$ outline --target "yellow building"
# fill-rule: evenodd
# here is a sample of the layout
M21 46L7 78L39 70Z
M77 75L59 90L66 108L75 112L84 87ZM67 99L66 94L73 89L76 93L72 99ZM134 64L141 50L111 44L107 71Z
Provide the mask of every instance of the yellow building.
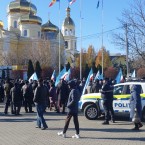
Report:
M35 15L37 14L37 9L35 5L31 3L27 0L14 0L9 3L7 11L8 15L8 30L4 30L3 23L4 22L0 21L0 66L13 66L12 68L15 70L22 70L26 75L26 73L28 61L30 58L34 64L37 61L39 61L42 67L50 67L54 68L58 71L58 66L59 60L61 65L63 65L66 63L66 53L64 45L66 40L65 40L64 36L62 31L62 34L58 27L51 23L50 20L46 23L42 25L42 20L39 16ZM76 49L76 42L73 42L73 50ZM70 39L70 40L76 36L73 33L73 37L71 34ZM69 37L67 37L67 41L68 39ZM60 54L59 52L60 49ZM60 55L60 60L59 58Z

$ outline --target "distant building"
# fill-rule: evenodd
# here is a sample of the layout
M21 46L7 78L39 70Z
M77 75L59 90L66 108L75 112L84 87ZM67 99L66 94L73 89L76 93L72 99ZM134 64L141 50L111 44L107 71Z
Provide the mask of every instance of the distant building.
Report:
M50 20L46 23L42 25L42 19L37 15L37 9L35 5L31 3L26 0L13 0L8 6L7 12L8 16L8 29L6 30L4 29L4 25L2 21L0 21L0 66L14 66L13 69L16 70L22 70L22 71L26 77L26 73L28 61L30 58L35 63L38 59L42 67L50 67L54 68L58 71L59 57L60 54L60 61L61 65L63 65L70 61L71 66L74 66L75 60L74 56L77 52L76 47L75 26L73 21L70 17L70 10L69 6L66 11L67 11L67 15L62 25L62 30L59 30L59 28L53 24L52 24Z
M126 55L122 55L119 53L115 54L110 54L110 59L112 63L113 66L116 67L120 66L121 65L126 65Z

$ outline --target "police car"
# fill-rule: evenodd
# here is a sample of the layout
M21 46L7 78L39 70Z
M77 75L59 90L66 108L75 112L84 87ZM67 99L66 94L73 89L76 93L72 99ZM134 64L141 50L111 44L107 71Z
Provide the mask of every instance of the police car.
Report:
M116 113L120 113L124 114L129 115L130 107L129 98L130 100L130 88L129 86L133 84L138 86L138 87L140 94L142 102L142 119L145 120L145 82L124 82L126 83L122 83L114 85L114 91L113 89L114 99L113 104L114 112ZM84 112L85 117L90 120L94 120L96 119L104 113L103 105L103 101L101 97L101 93L93 93L89 94L86 94L81 96L81 98L79 102L79 109Z

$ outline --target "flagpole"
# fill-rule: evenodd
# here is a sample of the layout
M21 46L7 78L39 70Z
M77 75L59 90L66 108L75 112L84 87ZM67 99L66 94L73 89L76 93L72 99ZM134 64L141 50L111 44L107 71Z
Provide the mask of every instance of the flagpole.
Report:
M82 0L80 0L80 80L82 80Z
M60 47L60 0L59 3L59 74L61 70L61 60L60 56L61 52Z
M103 13L104 15L103 8L103 0L102 1L102 75L103 75L104 61L104 47L103 49L104 45L103 47L104 39L103 41L104 37L103 39L104 32L104 28L103 19Z

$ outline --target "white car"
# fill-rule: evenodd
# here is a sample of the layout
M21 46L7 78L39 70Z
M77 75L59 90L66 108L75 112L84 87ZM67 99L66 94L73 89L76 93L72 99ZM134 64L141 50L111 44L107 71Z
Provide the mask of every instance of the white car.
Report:
M142 103L142 119L145 120L145 82L124 82L126 83L122 83L114 85L114 89L113 93L114 95L113 108L115 113L122 113L129 114L130 109L130 105L129 101L130 97L130 88L129 86L133 84L138 86L138 88L140 92ZM97 119L100 115L104 113L104 109L102 104L103 101L101 97L101 93L93 93L89 94L86 94L81 96L81 98L79 102L79 109L84 112L85 117L90 120L92 120Z

